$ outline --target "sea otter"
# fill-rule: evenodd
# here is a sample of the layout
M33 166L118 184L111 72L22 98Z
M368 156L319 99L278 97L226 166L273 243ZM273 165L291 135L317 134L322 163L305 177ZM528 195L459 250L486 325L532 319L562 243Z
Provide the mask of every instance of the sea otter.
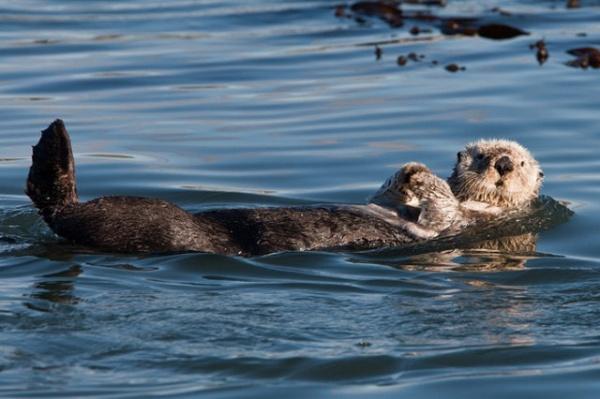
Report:
M469 225L486 225L493 221L510 219L509 214L519 213L521 217L530 213L532 205L536 204L544 175L535 159L524 147L513 141L493 139L495 140L481 140L468 144L464 150L457 153L457 161L452 174L447 182L436 176L424 165L412 162L405 165L385 182L370 200L373 203L393 209L400 215L405 215L416 209L418 213L416 217L417 227L408 226L414 234L424 238L431 238L454 235L459 232L466 232L465 227ZM523 234L511 235L499 234L495 239L479 241L475 240L465 246L471 249L495 250L525 253L531 253L535 251L537 235L530 231ZM564 214L570 215L570 210L563 208Z
M83 203L79 202L76 187L74 162L69 136L62 120L55 120L42 134L38 144L33 147L32 163L27 182L26 192L50 228L58 235L74 243L109 251L129 253L152 252L198 251L231 255L252 256L287 250L359 250L410 245L427 239L437 234L442 227L430 225L426 218L413 218L377 204L362 205L329 205L294 207L222 209L191 214L173 204L157 199L118 196L104 197ZM468 199L465 193L470 183L461 184L461 176L467 176L473 166L465 162L453 176L450 190L439 197L444 199L454 191L457 199ZM427 198L430 193L438 194L436 190L415 191L424 214L435 215L440 199ZM407 167L403 169L404 176L414 177L404 182L410 186L420 176L436 177L427 169ZM528 198L535 198L540 186L527 186ZM478 165L474 172L481 171L484 180L488 178L487 169ZM503 173L514 173L514 168L510 171L503 165ZM451 219L446 229L456 223ZM406 198L407 206L414 200Z
M428 230L423 235L434 236L441 233L456 232L468 225L486 218L490 219L500 214L505 210L526 208L538 197L543 177L539 164L527 150L517 143L506 140L481 140L467 145L465 149L457 154L457 162L452 174L447 182L437 176L423 164L414 162L408 163L386 181L370 200L372 203L397 210L399 217L414 209L418 210L417 222L418 226Z

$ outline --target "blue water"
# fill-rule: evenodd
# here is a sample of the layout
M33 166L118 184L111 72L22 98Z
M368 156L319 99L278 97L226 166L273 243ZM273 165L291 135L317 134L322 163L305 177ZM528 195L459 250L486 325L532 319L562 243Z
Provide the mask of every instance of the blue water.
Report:
M567 9L564 1L449 1L447 7L404 6L405 10L429 10L436 15L477 17L518 27L532 34L502 41L446 35L423 21L410 21L396 30L374 17L361 22L333 15L338 1L147 1L19 0L0 3L0 397L190 397L505 398L595 398L600 396L600 241L598 233L600 71L569 68L567 49L600 45L600 2L581 0L581 8ZM45 226L23 192L32 147L42 130L57 116L65 120L73 141L80 195L85 200L108 194L146 195L170 200L192 211L224 206L255 206L364 201L400 164L414 159L425 163L441 176L449 176L457 151L474 138L502 137L517 140L530 149L546 172L543 193L566 203L576 214L566 223L541 233L532 256L486 251L431 253L408 256L392 251L371 253L283 253L248 259L202 254L128 256L93 252L61 243ZM551 57L540 67L528 45L544 37ZM414 52L426 57L399 68L395 58ZM407 32L414 24L433 31L415 36ZM443 67L453 62L467 69L450 74ZM513 14L506 17L490 10L496 5ZM376 61L373 43L379 42L383 55Z

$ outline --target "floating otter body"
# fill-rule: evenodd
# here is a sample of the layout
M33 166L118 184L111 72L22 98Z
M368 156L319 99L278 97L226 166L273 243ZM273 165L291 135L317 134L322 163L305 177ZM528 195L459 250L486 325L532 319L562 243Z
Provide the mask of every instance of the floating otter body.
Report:
M353 250L395 246L416 242L420 238L412 236L403 226L405 221L398 219L396 223L389 223L366 207L343 205L213 210L193 215L166 201L136 197L104 197L83 203L79 202L76 189L74 163L69 136L62 121L57 120L44 130L38 144L33 148L32 165L29 173L26 192L50 228L58 235L75 243L115 252L156 252L195 251L248 256L288 250L346 249Z
M407 164L396 176L392 190L396 195L394 207L380 205L378 198L386 196L391 186L384 185L371 205L339 205L215 210L191 214L173 204L157 199L124 196L104 197L83 203L79 202L76 187L74 163L69 136L62 121L56 120L44 131L37 145L33 147L32 166L29 173L26 192L50 228L58 235L74 243L114 252L156 252L195 251L248 256L288 250L359 250L410 245L443 234L458 231L468 224L484 219L491 212L484 206L480 209L470 209L460 204L461 195L468 203L471 198L465 194L469 185L460 179L467 174L469 167L466 163L457 165L450 186L421 164ZM539 185L524 188L531 191L526 198L536 198Z
M333 206L223 209L191 214L168 202L156 199L120 196L116 197L104 197L84 203L70 204L58 210L45 220L55 233L75 243L117 252L154 252L197 251L235 255L250 256L288 250L346 249L350 250L369 249L413 243L419 240L400 226L388 223L376 216L361 212L360 208Z

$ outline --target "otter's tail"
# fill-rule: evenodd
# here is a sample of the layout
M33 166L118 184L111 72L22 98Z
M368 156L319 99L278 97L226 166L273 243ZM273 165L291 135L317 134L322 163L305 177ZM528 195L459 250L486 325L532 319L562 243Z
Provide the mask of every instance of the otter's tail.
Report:
M59 209L67 205L79 202L76 188L74 160L69 136L62 120L56 119L47 129L42 131L41 137L37 145L33 146L32 163L27 180L26 193L47 221Z

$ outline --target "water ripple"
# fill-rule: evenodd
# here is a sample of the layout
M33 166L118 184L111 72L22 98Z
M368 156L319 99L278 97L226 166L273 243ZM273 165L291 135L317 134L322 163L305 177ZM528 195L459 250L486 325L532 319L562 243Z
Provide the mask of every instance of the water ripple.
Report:
M226 397L505 397L507 389L512 397L597 397L599 336L596 331L600 283L597 226L599 179L597 70L569 69L567 49L598 45L598 1L582 1L579 9L566 9L564 2L510 0L506 2L451 1L443 8L403 4L405 11L424 10L443 16L475 16L524 28L532 34L505 41L442 34L434 23L412 20L396 30L376 18L335 18L336 1L157 1L0 1L0 85L0 182L0 280L0 397L122 397L127 396ZM57 116L65 119L72 135L81 198L88 199L107 194L146 195L173 201L191 211L227 206L269 206L337 202L361 203L402 163L419 159L441 176L449 176L457 152L466 142L480 138L501 137L518 140L532 150L546 173L543 193L567 202L576 213L568 222L538 235L536 250L528 253L435 247L411 251L280 253L249 259L204 254L130 255L102 253L62 242L47 229L23 192L32 147L42 129ZM543 37L551 57L540 67L528 45ZM400 68L396 57L413 52L425 57ZM452 75L443 67L456 62L467 69ZM411 27L431 29L431 33L412 35ZM492 7L499 7L512 16L499 15ZM375 44L383 54L376 60Z

